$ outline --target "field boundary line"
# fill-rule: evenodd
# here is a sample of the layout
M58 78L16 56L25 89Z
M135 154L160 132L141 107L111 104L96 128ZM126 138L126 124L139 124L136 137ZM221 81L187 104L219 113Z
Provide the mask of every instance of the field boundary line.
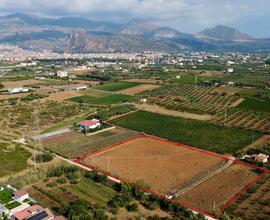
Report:
M83 162L84 159L101 154L102 153L117 147L122 147L120 146L124 144L143 137L149 138L174 145L207 154L213 156L217 157L222 158L228 161L232 159L226 156L211 152L190 146L169 141L169 140L156 137L151 135L146 134L142 134L135 137L117 144L112 145L99 151L94 152L83 157L72 161L74 163L78 164L78 166L100 173L106 176L110 179L116 182L122 182L135 187L149 193L178 204L184 207L193 211L198 212L204 215L209 219L215 219L229 206L234 202L251 187L260 179L267 173L270 172L266 169L240 161L234 160L231 164L236 163L256 169L263 171L263 173L257 176L252 182L245 186L228 202L215 214L212 214L206 211L201 210L197 208L181 202L172 198L168 198L167 196L157 192L145 188L127 180L123 179L108 172L99 169L93 166L88 165Z

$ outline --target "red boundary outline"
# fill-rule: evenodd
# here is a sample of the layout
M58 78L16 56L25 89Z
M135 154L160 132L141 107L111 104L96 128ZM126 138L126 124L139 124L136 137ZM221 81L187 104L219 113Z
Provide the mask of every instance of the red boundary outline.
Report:
M233 203L251 187L260 179L267 173L270 171L267 169L240 161L236 160L232 163L237 163L246 166L257 169L259 169L264 172L263 173L259 175L250 183L245 186L238 192L234 198L229 201L214 215L205 211L201 210L197 208L180 202L176 200L167 198L165 195L158 193L140 186L126 180L122 179L107 172L103 171L100 170L95 167L86 164L82 162L81 161L89 157L97 155L102 153L113 148L115 148L124 144L140 138L145 137L153 139L159 141L175 145L181 147L207 154L213 156L219 157L224 159L226 160L230 160L230 158L219 154L204 150L175 142L168 141L168 140L149 135L145 134L141 134L141 135L135 137L119 143L110 146L102 149L100 150L87 155L81 158L74 160L74 162L80 165L91 169L97 172L107 176L115 179L119 181L135 187L140 189L144 191L160 197L176 203L182 206L210 217L215 218L220 214Z

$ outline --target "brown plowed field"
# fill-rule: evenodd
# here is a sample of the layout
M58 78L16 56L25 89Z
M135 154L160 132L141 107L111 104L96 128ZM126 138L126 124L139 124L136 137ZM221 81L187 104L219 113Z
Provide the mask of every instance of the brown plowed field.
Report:
M178 200L183 203L211 213L215 208L221 208L232 199L234 198L239 191L255 179L257 175L255 172L251 171L250 167L240 164L234 164L225 170L199 185L190 191L179 197Z
M74 91L65 91L61 92L58 92L50 94L48 98L52 100L59 101L60 101L71 98L80 96L82 95L78 92Z
M151 83L149 84L154 83L152 84L158 83L162 83L162 80L151 78L147 79L143 79L136 78L132 79L126 80L128 82L132 82L147 83Z
M135 183L140 180L149 185L152 190L160 193L165 194L172 190L182 188L187 186L201 177L206 176L209 172L213 171L227 162L225 159L203 153L166 142L147 137L141 137L126 143L121 144L104 152L94 156L86 158L83 162L88 165L96 167L118 177Z
M161 87L158 85L146 84L142 84L144 85L140 85L133 87L121 90L120 92L119 90L119 93L131 95L134 95L144 91L153 90Z

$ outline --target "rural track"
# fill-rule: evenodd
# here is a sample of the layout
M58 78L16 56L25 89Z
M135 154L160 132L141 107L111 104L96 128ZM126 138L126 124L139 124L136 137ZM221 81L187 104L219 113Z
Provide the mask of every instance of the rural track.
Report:
M208 175L202 178L195 182L183 189L178 190L177 192L173 194L174 197L178 197L183 194L191 190L195 187L206 181L214 176L218 174L229 167L233 162L232 160L229 160L225 165L219 168Z

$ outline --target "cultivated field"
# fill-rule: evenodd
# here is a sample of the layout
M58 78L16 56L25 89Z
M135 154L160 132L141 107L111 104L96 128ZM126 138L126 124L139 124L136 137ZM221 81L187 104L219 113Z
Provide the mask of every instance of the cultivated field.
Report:
M270 211L270 176L268 173L265 177L258 181L258 183L251 188L252 189L248 190L248 193L243 196L238 201L237 199L237 204L233 207L231 212L235 217L235 215L239 216L243 219L250 220L262 220L269 219Z
M190 85L168 85L155 90L142 93L140 96L146 98L148 102L162 106L169 109L181 111L187 110L189 111L204 112L209 113L224 112L228 108L232 107L232 106L239 98L238 96L225 93L218 92L215 87L198 86Z
M131 82L144 83L154 84L158 84L162 83L162 80L152 78L146 79L133 78L133 79L126 80L127 82Z
M95 156L89 157L83 160L84 163L98 168L128 181L134 182L141 181L149 185L152 190L164 194L190 185L193 181L202 177L226 163L226 160L186 148L177 146L170 143L157 140L147 137L140 137L129 142L120 145Z
M57 101L60 101L71 98L80 96L82 95L78 92L74 91L64 91L62 92L58 92L50 94L48 98L49 99Z
M109 146L115 144L133 137L138 135L138 133L116 128L115 129L90 136L86 136L78 132L70 132L59 135L53 136L42 140L42 143L45 148L62 156L69 158L74 158L81 157Z
M141 92L152 90L153 90L161 87L158 85L147 84L143 84L141 85L140 85L133 87L125 89L119 91L119 93L131 95L133 95L137 94Z
M175 199L183 204L203 211L210 214L216 210L221 209L237 195L240 191L258 177L258 174L252 170L255 169L239 163L234 163L222 157L182 145L143 135L102 151L84 158L79 162L85 165L92 167L128 182L148 186L151 191L164 195L173 195Z
M242 128L260 131L266 133L270 133L270 115L268 114L260 114L257 112L246 110L245 110L236 109L232 111L228 111L226 115L221 113L214 116L212 121L211 119L212 123L224 126Z
M118 83L111 83L102 85L95 87L95 89L107 91L114 92L129 88L140 85L140 83L134 82L126 82L120 83L120 82Z
M194 146L219 153L232 153L248 145L261 135L260 133L233 128L228 128L211 124L201 121L158 114L140 110L136 112L123 116L111 121L111 123L119 126L153 135L177 142L186 144L190 146Z
M133 97L129 95L123 94L109 94L101 97L83 96L74 97L66 100L74 102L89 104L94 105L110 105L125 102L130 101Z
M192 206L208 212L209 213L213 212L213 210L222 208L231 200L236 196L239 191L255 179L257 175L250 167L240 164L233 164L222 172L218 174L201 184L191 190L185 194L176 199L185 204L188 204Z

